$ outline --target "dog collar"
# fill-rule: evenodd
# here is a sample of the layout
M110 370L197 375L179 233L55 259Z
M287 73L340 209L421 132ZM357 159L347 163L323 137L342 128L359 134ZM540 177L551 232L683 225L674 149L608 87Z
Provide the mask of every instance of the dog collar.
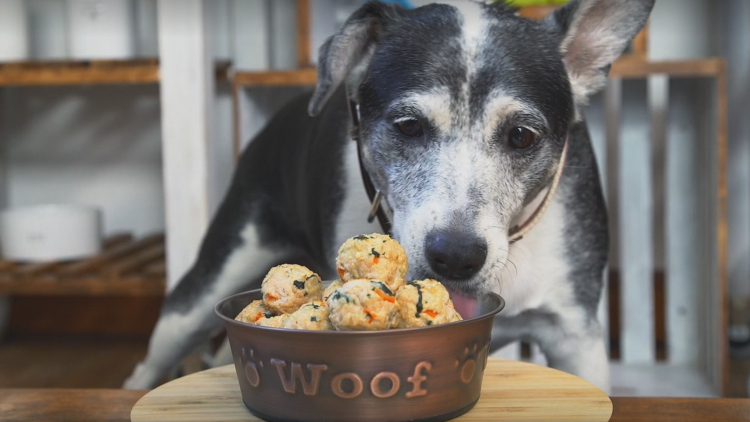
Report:
M533 212L522 224L511 227L508 234L508 239L509 243L513 243L519 240L537 224L550 205L553 197L559 185L565 164L568 146L568 138L566 137L559 164L554 177L542 201L539 205Z
M360 116L359 105L349 97L347 91L347 98L349 101L349 112L352 122L352 126L350 135L352 140L356 142L358 160L364 186L371 204L371 207L367 217L368 223L371 223L376 216L381 227L387 234L391 234L392 223L384 208L382 192L375 187L369 174L364 166L362 156L362 147L360 125Z
M372 222L376 216L385 233L391 234L392 223L384 207L384 200L382 192L374 186L372 180L363 163L359 104L350 98L347 91L347 98L349 102L349 112L352 123L350 136L357 146L357 152L359 164L364 186L371 203L371 207L367 217L368 224ZM535 226L549 207L560 182L565 164L568 146L568 141L566 137L559 164L554 177L544 197L539 205L523 223L510 228L508 234L508 243L513 243L519 240Z

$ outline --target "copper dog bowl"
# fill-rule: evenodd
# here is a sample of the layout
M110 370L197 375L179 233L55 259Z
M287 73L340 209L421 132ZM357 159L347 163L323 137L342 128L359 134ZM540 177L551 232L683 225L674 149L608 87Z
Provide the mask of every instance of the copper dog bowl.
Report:
M318 421L323 422L352 421L444 421L458 416L470 410L479 398L489 347L493 318L504 306L503 298L493 293L479 299L477 316L460 322L421 328L365 332L309 331L279 329L249 325L235 321L234 317L250 302L261 298L260 289L225 298L215 306L215 312L225 322L244 404L254 415L269 421Z

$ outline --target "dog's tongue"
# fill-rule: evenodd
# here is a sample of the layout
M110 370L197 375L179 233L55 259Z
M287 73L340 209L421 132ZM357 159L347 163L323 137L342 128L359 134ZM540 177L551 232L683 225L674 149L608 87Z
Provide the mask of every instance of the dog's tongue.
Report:
M453 302L454 306L463 319L471 318L475 316L477 311L477 300L475 296L467 296L460 293L456 291L451 289L447 289Z

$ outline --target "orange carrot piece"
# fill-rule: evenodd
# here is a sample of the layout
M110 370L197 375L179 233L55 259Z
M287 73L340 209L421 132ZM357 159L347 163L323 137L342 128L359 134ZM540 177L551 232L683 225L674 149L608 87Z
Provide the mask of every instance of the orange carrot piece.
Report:
M337 268L337 272L342 279L346 271L342 268L338 267L340 268Z
M395 297L385 294L384 292L379 289L375 289L375 291L382 299L391 303L395 303Z
M373 264L378 264L379 262L379 258L378 256L374 256L373 259Z
M370 323L371 324L375 317L375 314L370 311L370 310L366 308L365 307L364 312L368 317L369 319L368 323Z
M438 314L436 311L432 310L424 310L423 313L426 314L432 318L435 318Z

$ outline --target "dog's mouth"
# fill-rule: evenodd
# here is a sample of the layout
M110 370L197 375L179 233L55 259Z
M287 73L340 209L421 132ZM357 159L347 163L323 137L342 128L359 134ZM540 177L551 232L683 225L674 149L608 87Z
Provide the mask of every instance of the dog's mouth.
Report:
M477 297L474 295L469 295L455 290L446 285L445 286L449 293L457 312L458 312L464 320L476 316L478 306Z
M478 309L478 297L480 289L476 286L472 286L465 281L447 280L430 271L417 271L411 274L411 279L425 279L429 278L439 281L445 288L448 292L455 308L462 318L466 319L475 317Z

